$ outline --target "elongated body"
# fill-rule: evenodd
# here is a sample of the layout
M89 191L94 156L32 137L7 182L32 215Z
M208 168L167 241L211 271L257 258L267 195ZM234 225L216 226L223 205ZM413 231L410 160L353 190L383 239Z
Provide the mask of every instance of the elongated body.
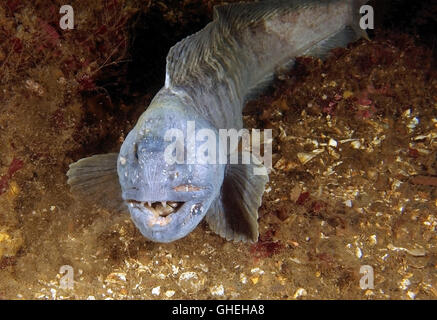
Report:
M144 236L154 241L169 242L182 238L190 232L205 218L213 231L229 240L240 241L256 241L258 237L258 212L268 175L254 175L253 170L259 163L240 164L192 163L186 161L191 148L199 147L201 142L183 139L183 151L179 156L183 161L169 163L165 155L169 142L165 138L170 130L176 129L185 132L190 129L189 124L194 122L196 132L205 128L217 134L220 129L242 129L242 112L245 101L272 79L276 67L292 64L296 56L309 55L324 57L331 48L342 46L366 34L358 26L360 0L329 0L325 1L307 0L283 0L236 4L216 7L214 13L214 21L197 33L186 38L171 48L167 58L166 79L164 87L160 90L124 141L119 154L100 155L82 159L71 165L68 175L72 190L90 196L110 208L128 208L134 222ZM221 154L225 159L228 154Z

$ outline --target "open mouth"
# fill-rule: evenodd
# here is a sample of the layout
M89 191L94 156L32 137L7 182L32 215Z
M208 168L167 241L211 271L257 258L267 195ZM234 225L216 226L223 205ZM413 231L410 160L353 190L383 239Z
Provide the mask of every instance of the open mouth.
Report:
M169 242L182 237L194 229L205 215L204 204L201 200L173 201L142 201L131 199L124 200L129 208L129 212L133 221L136 226L145 237L153 241L160 242Z
M128 200L127 202L133 206L135 206L141 208L141 205L142 206L150 212L156 217L166 217L173 213L175 213L178 209L182 207L185 202L166 201L156 202L147 201L149 202L143 202L135 200Z

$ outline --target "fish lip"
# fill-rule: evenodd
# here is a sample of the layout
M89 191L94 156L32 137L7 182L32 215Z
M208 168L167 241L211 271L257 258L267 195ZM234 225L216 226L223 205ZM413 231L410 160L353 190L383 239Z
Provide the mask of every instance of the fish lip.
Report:
M214 186L210 185L195 185L198 191L186 191L182 189L176 191L179 186L174 186L169 190L164 193L158 198L153 197L149 198L147 194L141 188L135 187L129 187L123 188L122 193L122 197L126 202L129 201L147 202L149 201L154 202L167 201L183 202L190 201L196 198L198 201L202 201L208 198L214 191ZM194 186L189 183L188 186Z
M129 190L125 190L122 195L124 201L128 208L133 223L144 237L151 241L161 243L167 243L178 240L188 235L200 222L206 214L212 201L215 197L211 186L208 185L200 191L195 192L175 191L165 192L158 197L149 197L142 192L138 192L134 193ZM145 202L159 202L166 201L183 202L183 205L170 214L164 217L159 217L142 204Z
M147 206L144 205L144 201L139 201L130 199L125 201L129 204L128 205L129 209L134 209L140 212L141 218L144 218L147 222L148 227L154 230L164 230L169 223L174 219L176 219L185 213L187 216L190 213L187 207L195 205L201 205L202 201L197 199L186 201L171 201L167 200L167 202L176 202L180 203L179 207L173 212L167 215L163 216L158 214L152 210ZM157 201L150 201L155 203L159 201Z
M205 212L204 203L196 199L185 202L177 211L165 217L158 217L152 212L142 205L134 204L129 208L132 220L143 236L154 242L166 243L174 241L184 237L192 231L203 217Z

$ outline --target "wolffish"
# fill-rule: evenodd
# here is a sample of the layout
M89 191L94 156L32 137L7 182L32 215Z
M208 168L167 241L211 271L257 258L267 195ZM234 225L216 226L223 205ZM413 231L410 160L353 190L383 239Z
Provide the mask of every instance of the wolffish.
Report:
M205 218L212 230L228 240L253 242L258 240L258 212L268 175L254 175L254 168L263 165L258 163L240 164L167 163L163 157L168 144L163 137L168 129L177 129L186 132L188 122L195 121L197 131L206 128L218 133L219 129L243 128L242 111L246 101L269 83L277 67L292 66L295 57L305 55L324 58L332 48L344 46L360 37L366 37L365 31L359 28L359 7L367 1L361 0L272 0L258 2L223 5L214 8L214 19L202 30L182 40L170 49L167 60L165 85L157 94L124 141L119 152L88 157L71 164L67 175L72 191L87 197L110 209L128 210L134 223L145 237L155 242L170 242L186 236Z

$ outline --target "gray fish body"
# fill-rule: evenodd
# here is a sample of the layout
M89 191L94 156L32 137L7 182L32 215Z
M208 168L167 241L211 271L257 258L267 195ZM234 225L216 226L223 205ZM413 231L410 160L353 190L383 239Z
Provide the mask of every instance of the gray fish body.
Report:
M122 194L106 201L109 207L117 207L121 201L127 204L134 223L145 237L156 242L169 242L182 238L194 229L205 216L212 230L229 240L240 241L256 241L258 237L257 213L268 176L253 176L253 168L260 164L247 165L167 163L164 158L165 147L169 144L163 139L169 129L178 129L186 133L188 121L195 121L196 131L207 128L218 134L219 129L242 129L242 113L244 102L270 82L277 67L292 65L295 57L305 55L325 56L331 48L343 46L365 34L358 27L359 6L364 0L297 0L293 1L269 1L221 6L215 8L213 21L200 31L186 38L171 48L167 58L166 78L165 85L158 93L126 138L118 154L83 159L72 165L68 175L73 190L85 192L97 188L94 194L98 194L99 183L91 183L99 179L99 162L108 163L101 171L108 180L117 172L120 185L111 188ZM195 147L201 146L197 140Z

